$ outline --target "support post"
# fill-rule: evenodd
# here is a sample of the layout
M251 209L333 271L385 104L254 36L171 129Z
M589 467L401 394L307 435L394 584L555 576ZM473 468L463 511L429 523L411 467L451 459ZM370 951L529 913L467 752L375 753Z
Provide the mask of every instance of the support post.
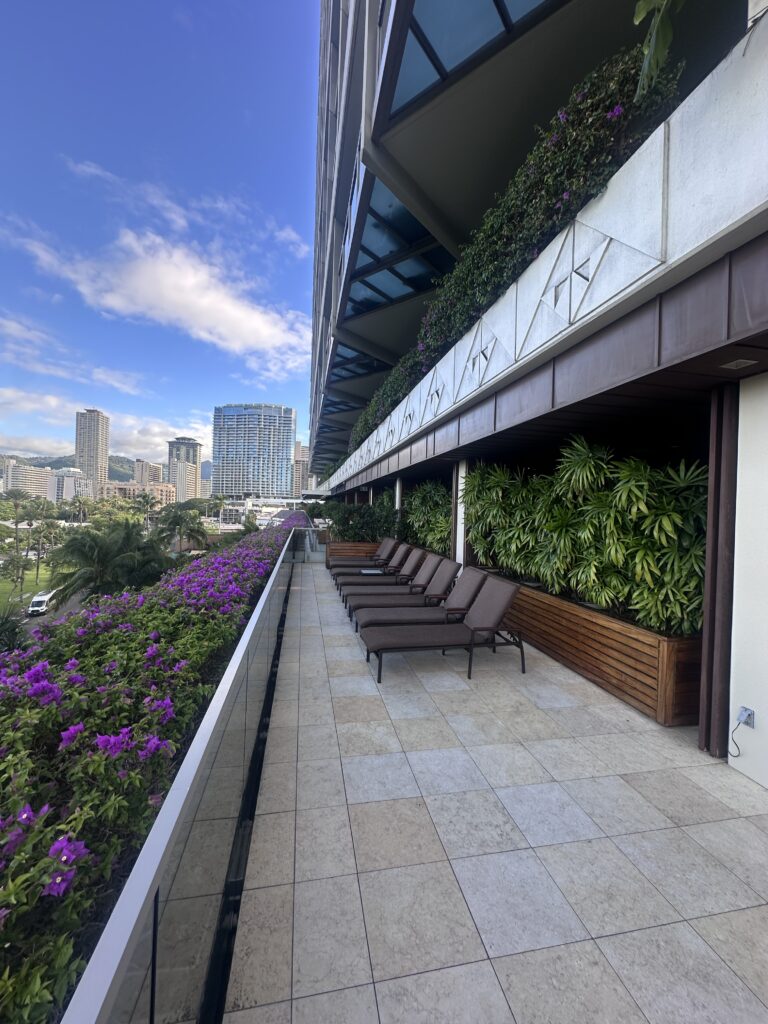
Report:
M394 495L394 505L396 516L397 530L398 536L400 532L400 526L402 514L403 486L402 481L402 477L398 476L395 480Z
M373 486L370 486L368 491L369 505L373 506L374 502L374 490Z
M711 401L706 562L704 597L699 729L699 747L717 757L725 757L728 749L728 729L730 710L730 678L734 564L739 385L728 383L714 388Z
M464 480L467 474L468 463L466 459L462 459L454 465L453 484L453 514L452 518L453 550L455 560L464 565L466 553L466 532L463 493Z

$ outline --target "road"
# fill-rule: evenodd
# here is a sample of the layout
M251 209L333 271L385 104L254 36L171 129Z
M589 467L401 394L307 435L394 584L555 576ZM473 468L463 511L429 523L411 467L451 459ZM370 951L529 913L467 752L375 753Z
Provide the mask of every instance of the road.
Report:
M78 611L81 606L81 600L77 597L73 597L63 604L62 606L43 615L31 617L25 617L22 624L26 631L29 632L36 627L43 624L51 622L70 612Z

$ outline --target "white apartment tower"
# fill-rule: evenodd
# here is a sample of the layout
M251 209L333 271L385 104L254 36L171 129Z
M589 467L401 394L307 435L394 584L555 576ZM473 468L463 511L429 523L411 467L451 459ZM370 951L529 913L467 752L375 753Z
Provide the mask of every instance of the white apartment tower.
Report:
M108 467L110 420L104 413L96 409L88 409L76 412L76 467L83 473L84 477L93 481L94 492L99 493L100 489L106 485L108 477Z
M188 437L178 437L168 442L168 481L176 487L176 498L179 503L201 496L201 460L202 444L196 440Z
M213 422L213 493L228 496L290 497L293 492L293 462L296 428L296 410L282 405L248 403L244 404L229 404L215 407Z
M142 459L136 459L134 466L134 481L137 483L147 485L151 483L158 483L162 482L162 466Z
M299 498L308 487L309 465L309 447L297 441L294 448L293 481L293 495Z

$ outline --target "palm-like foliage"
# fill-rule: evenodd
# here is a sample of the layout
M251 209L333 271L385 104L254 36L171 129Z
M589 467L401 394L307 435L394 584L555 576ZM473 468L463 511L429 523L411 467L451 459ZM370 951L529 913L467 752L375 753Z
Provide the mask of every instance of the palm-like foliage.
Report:
M140 587L155 581L171 563L157 538L144 536L141 524L125 520L102 530L87 527L71 532L63 544L52 553L51 560L54 569L51 581L53 587L58 589L56 601L59 605L77 594L88 596L113 593L128 587Z
M158 509L160 505L159 501L152 493L144 491L138 494L133 503L136 512L142 516L145 528L148 532L150 525L150 520L152 513Z
M157 529L157 536L160 542L175 547L180 553L185 540L194 546L205 547L207 543L207 534L199 513L174 506L169 506L161 516Z
M11 488L4 495L4 500L11 503L13 509L14 527L14 540L15 554L19 556L19 525L23 517L23 508L31 499L31 495L27 492L21 489Z
M526 476L503 467L479 465L468 474L463 491L469 540L482 563L494 563L522 578L537 580L553 593L568 593L597 606L631 613L641 625L663 632L690 634L700 629L702 616L707 494L707 468L696 464L658 469L636 458L616 460L608 450L576 437L564 448L553 475Z
M23 646L26 636L22 623L21 617L9 607L0 610L0 652L8 650L14 650Z

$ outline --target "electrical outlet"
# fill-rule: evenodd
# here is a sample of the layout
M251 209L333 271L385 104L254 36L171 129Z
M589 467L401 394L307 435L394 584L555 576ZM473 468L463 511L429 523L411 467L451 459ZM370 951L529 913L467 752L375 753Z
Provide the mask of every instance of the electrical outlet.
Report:
M754 728L755 724L755 714L753 709L741 706L738 715L738 722L745 725L750 728Z

